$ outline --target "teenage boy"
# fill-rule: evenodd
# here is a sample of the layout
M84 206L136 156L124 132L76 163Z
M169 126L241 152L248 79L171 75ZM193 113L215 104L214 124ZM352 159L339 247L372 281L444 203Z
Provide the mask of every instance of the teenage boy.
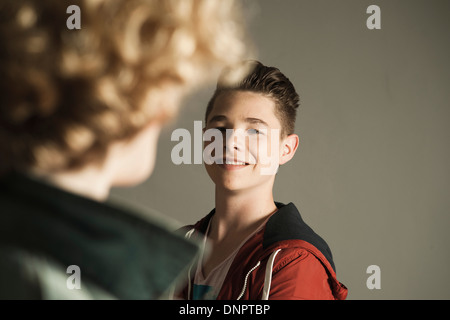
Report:
M346 299L347 288L337 280L331 252L326 242L305 223L293 203L285 204L274 202L273 189L276 171L264 171L270 164L261 161L263 154L270 154L277 167L291 160L297 149L300 138L293 132L299 98L292 83L277 68L265 66L259 62L251 61L243 64L250 72L243 80L234 85L218 82L217 88L207 107L205 120L206 124L205 130L214 129L223 132L223 155L216 150L213 164L205 164L207 172L215 185L215 209L193 226L184 228L186 237L202 239L210 244L210 254L202 256L190 269L188 284L181 296L186 299Z

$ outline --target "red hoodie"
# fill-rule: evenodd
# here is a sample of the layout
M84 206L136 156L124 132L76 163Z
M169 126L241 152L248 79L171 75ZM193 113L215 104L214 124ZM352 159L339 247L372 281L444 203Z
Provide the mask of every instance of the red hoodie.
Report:
M287 204L276 203L278 210L268 220L265 226L245 243L239 250L230 267L218 296L217 300L260 300L274 299L283 300L312 299L317 300L321 299L342 300L346 298L348 290L344 285L337 280L331 252L326 242L311 229L302 219L295 205L291 203ZM204 218L194 225L183 228L187 232L185 237L203 237L209 222L215 211L214 209ZM187 287L182 291L182 299L192 299L193 277L192 272L194 268L190 268Z

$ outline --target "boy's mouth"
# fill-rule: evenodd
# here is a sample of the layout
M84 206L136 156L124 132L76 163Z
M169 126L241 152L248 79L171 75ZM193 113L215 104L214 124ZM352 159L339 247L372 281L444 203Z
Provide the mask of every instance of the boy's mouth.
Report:
M224 160L224 163L228 165L247 165L247 163L241 161L229 160Z
M231 159L223 159L223 164L219 164L220 167L227 170L235 170L240 169L245 167L250 164L248 163L243 161Z

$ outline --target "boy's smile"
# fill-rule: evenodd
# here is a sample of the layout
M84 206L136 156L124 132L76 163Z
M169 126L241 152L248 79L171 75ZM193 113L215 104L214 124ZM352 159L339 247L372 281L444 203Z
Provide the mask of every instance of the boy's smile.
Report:
M271 142L271 134L281 131L281 125L275 113L275 102L270 98L261 94L247 91L231 91L222 93L217 97L212 110L208 117L205 129L217 129L222 132L223 142L223 154L217 156L221 161L216 161L210 165L206 165L206 170L216 185L232 190L244 189L250 187L273 181L274 175L267 175L261 174L261 169L267 167L267 163L263 163L262 158L270 157L276 160L280 152L279 144L275 145ZM211 142L204 142L206 147ZM275 141L279 142L279 137ZM262 152L269 153L264 155Z
M223 164L219 164L219 168L220 167L226 170L235 170L243 168L249 165L249 163L242 160L231 158L226 158L226 156L223 160Z

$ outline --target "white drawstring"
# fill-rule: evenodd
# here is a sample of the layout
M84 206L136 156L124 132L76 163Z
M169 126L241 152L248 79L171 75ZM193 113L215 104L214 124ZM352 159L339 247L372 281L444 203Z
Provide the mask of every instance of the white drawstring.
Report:
M261 300L268 300L270 293L271 284L272 278L272 271L276 256L281 250L280 248L271 254L266 265L264 285ZM244 285L237 299L240 300L244 294L247 287L248 279L249 275L256 269L260 266L261 262L262 261L258 261L256 265L247 273L244 281ZM190 276L192 264L189 269L188 276L188 301L190 297L191 285ZM185 238L190 238L195 230L196 229L192 229L185 234Z
M184 237L187 239L191 239L190 238L195 231L194 227L193 229L192 229L187 232L186 233Z
M248 278L251 272L252 272L257 268L259 267L260 263L260 261L258 261L258 263L251 269L250 270L247 274L245 278L244 285L242 290L240 294L237 299L238 300L240 300L244 294L246 289Z
M278 250L272 253L266 265L265 278L263 291L262 295L261 300L268 300L270 292L271 283L272 279L272 270L276 255L282 250L278 248Z

